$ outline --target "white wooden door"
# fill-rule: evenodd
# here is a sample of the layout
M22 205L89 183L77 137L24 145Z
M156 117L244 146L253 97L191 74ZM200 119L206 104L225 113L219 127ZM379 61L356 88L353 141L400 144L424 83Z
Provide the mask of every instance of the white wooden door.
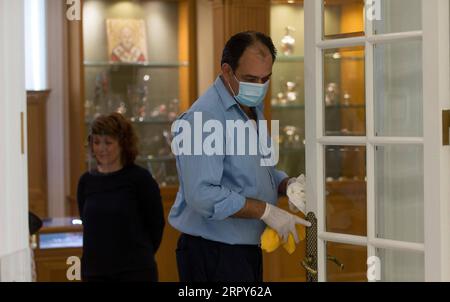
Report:
M24 5L23 0L12 1L8 0L0 0L0 140L1 144L0 149L0 281L31 281L31 268L28 229L28 186L26 144L26 109L24 37Z
M442 145L442 110L449 107L449 0L443 0L326 0L305 0L305 80L306 114L306 163L308 210L316 214L318 225L317 255L318 281L430 281L449 280L449 188L449 147Z

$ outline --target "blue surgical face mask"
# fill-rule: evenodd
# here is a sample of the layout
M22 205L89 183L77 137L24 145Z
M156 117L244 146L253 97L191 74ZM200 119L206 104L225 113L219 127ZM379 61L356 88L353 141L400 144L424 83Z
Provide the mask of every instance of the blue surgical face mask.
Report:
M242 82L237 79L235 75L233 75L239 83L239 93L237 96L230 85L230 87L234 94L235 99L241 104L248 107L256 107L263 102L267 92L270 81L271 80L267 80L264 84L251 83L247 82Z

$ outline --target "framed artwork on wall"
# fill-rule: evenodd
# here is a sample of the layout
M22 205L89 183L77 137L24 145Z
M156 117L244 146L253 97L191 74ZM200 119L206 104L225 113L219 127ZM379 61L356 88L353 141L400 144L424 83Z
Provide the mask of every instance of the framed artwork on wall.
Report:
M147 43L145 27L145 22L141 19L107 19L107 32L108 46L109 60L113 62L134 63L147 61L148 54L147 51Z

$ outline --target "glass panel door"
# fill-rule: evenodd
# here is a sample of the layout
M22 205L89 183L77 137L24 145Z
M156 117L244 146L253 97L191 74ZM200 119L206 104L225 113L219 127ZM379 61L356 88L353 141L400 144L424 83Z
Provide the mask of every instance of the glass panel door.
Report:
M381 38L378 42L372 43L373 104L374 129L372 135L379 138L372 146L373 156L370 160L373 165L374 207L375 225L374 244L368 247L375 247L375 256L380 258L381 281L424 281L424 204L423 101L422 42L422 1L381 0L381 20L375 20L372 24L372 32L375 38ZM382 241L391 240L391 246L380 247L375 239ZM419 244L402 250L392 248L394 244L398 247L405 247L411 243ZM384 40L385 34L398 35L396 39Z
M309 188L314 192L309 196L317 200L316 208L310 207L318 215L318 263L319 281L367 281L367 263L369 259L377 258L379 281L419 281L425 279L424 242L424 133L423 44L422 21L423 1L384 0L380 1L324 1L305 0L305 16L315 16L305 21L305 70L313 70L311 78L306 77L307 174L311 176Z

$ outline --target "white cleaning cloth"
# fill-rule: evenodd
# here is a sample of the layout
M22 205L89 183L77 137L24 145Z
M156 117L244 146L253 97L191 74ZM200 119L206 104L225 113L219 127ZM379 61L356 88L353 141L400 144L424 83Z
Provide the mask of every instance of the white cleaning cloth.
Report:
M288 181L287 190L287 194L289 201L289 207L291 211L295 213L301 211L306 216L306 196L305 192L306 182L305 176L302 174L296 178L292 178Z

